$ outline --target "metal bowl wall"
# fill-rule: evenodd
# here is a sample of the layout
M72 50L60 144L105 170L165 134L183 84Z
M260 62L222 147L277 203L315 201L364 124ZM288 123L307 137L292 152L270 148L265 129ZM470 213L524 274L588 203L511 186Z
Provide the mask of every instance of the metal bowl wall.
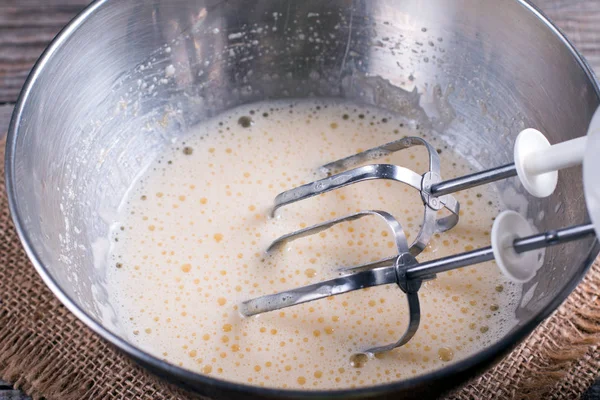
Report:
M586 240L547 250L544 266L536 279L524 287L523 294L531 289L529 301L517 310L518 325L506 337L477 354L443 369L396 383L349 391L283 391L247 386L189 372L151 356L122 339L105 287L105 265L94 256L107 236L111 217L135 178L167 144L204 119L241 104L268 99L320 97L342 98L386 108L423 121L423 125L478 167L491 167L511 162L513 140L524 126L543 131L553 143L584 135L599 101L598 85L586 64L563 36L532 5L517 1L445 0L218 1L190 0L101 0L92 4L58 36L35 67L22 93L10 126L6 157L8 191L12 214L24 246L39 273L60 300L92 329L159 375L210 396L317 397L400 396L418 398L436 395L458 385L501 358L557 306L573 289L597 253L596 241ZM525 192L511 179L496 185L507 205L529 216L540 231L587 221L580 168L561 172L558 189L549 199L522 201Z

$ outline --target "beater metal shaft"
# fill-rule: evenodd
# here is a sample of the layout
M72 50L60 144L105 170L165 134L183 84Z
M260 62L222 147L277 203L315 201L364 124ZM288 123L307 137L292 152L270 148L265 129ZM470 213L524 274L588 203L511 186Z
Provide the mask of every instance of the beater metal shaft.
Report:
M443 181L432 185L430 189L431 194L437 197L442 196L489 183L515 176L517 176L516 164L512 163L482 171L456 178Z
M494 256L492 250L492 246L474 250L434 260L421 263L419 265L409 268L406 273L409 279L418 279L425 276L471 265L493 260ZM561 244L595 235L593 224L589 223L546 232L522 238L515 239L513 243L513 248L516 253L521 253Z
M245 316L251 316L284 308L368 287L398 283L397 269L394 258L389 265L362 271L333 279L279 293L264 296L241 303L240 312ZM494 260L492 246L483 248L417 264L406 269L405 273L408 280L419 280L434 274L483 262ZM565 243L594 235L595 231L592 224L588 223L516 239L513 243L514 250L518 253L534 250Z

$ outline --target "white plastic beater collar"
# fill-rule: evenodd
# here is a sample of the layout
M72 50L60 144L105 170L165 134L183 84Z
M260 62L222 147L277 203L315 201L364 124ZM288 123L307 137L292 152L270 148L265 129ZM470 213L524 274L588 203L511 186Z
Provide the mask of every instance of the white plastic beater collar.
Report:
M522 131L517 137L514 148L514 161L519 179L529 193L539 198L550 196L556 188L558 179L558 170L581 164L585 152L587 140L586 136L551 145L542 133L534 129L529 128Z
M528 166L531 158L547 149L551 148L551 144L542 133L534 129L529 128L521 131L517 137L514 148L514 161L519 179L525 188L531 195L542 198L551 195L554 191L557 185L558 177L558 172L556 170L540 174L534 173Z
M529 281L534 277L541 264L537 259L538 252L529 251L521 253L517 253L513 247L513 243L515 239L531 236L535 233L531 226L526 219L517 212L508 210L501 212L495 219L491 232L491 245L495 260L499 268L507 278L515 282L522 283Z

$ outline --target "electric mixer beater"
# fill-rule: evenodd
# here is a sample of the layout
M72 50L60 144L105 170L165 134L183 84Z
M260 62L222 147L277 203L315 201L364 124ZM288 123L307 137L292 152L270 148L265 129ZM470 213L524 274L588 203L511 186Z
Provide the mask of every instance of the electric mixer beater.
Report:
M514 163L448 180L441 181L440 163L435 150L429 143L419 137L407 137L325 165L320 169L329 177L282 192L275 199L272 215L280 208L295 202L346 186L368 180L383 179L401 182L419 191L424 204L423 222L415 240L409 245L401 224L388 212L376 210L366 210L305 228L280 237L269 246L266 253L271 253L291 241L320 232L342 222L375 215L383 220L391 232L397 253L393 256L369 263L340 269L338 278L244 301L240 307L240 312L247 317L374 286L396 284L407 296L409 316L408 326L397 342L364 350L368 354L375 354L391 350L407 343L418 330L421 317L418 293L423 281L435 278L438 273L493 260L509 279L522 283L533 278L541 266L544 248L592 236L599 231L600 195L593 184L597 180L591 170L599 166L594 155L600 148L600 110L592 120L586 136L553 145L538 130L526 129L518 135L514 148ZM458 191L516 176L531 195L538 197L547 197L556 189L559 170L583 163L585 172L584 183L587 207L597 225L587 223L536 234L525 218L514 211L504 211L497 216L492 227L490 246L421 263L415 259L426 246L433 234L445 232L458 224L460 204L450 195ZM421 176L410 169L388 164L373 164L352 168L358 165L416 145L425 146L429 156L429 171ZM437 212L445 208L449 215L437 219Z

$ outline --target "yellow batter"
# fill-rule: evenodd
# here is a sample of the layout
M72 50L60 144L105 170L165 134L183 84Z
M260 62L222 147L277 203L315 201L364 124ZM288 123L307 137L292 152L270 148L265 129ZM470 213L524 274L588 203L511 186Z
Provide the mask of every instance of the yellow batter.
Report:
M132 188L112 237L108 287L122 327L130 341L153 354L181 367L233 381L278 388L320 389L365 386L412 377L461 359L500 338L512 327L518 287L507 282L491 262L438 275L437 280L425 283L421 291L422 320L420 329L409 344L354 368L349 356L367 348L397 341L408 321L404 294L394 285L367 289L249 318L242 318L237 309L242 300L336 277L336 268L392 256L395 247L385 224L376 218L365 218L289 244L285 250L271 257L264 253L270 242L283 234L336 217L366 209L386 210L398 218L412 239L418 231L424 209L418 192L399 183L375 181L361 183L285 207L274 220L268 216L275 196L282 191L322 177L316 173L320 165L402 137L423 135L416 126L390 113L354 104L321 101L260 103L232 110L195 128L188 136L165 151ZM418 260L426 260L489 245L489 231L500 206L497 198L483 187L455 195L462 207L460 223L451 231L435 237ZM426 152L422 147L399 152L379 162L393 163L424 173L428 165ZM445 179L471 172L451 150L429 137L424 137L439 149Z

